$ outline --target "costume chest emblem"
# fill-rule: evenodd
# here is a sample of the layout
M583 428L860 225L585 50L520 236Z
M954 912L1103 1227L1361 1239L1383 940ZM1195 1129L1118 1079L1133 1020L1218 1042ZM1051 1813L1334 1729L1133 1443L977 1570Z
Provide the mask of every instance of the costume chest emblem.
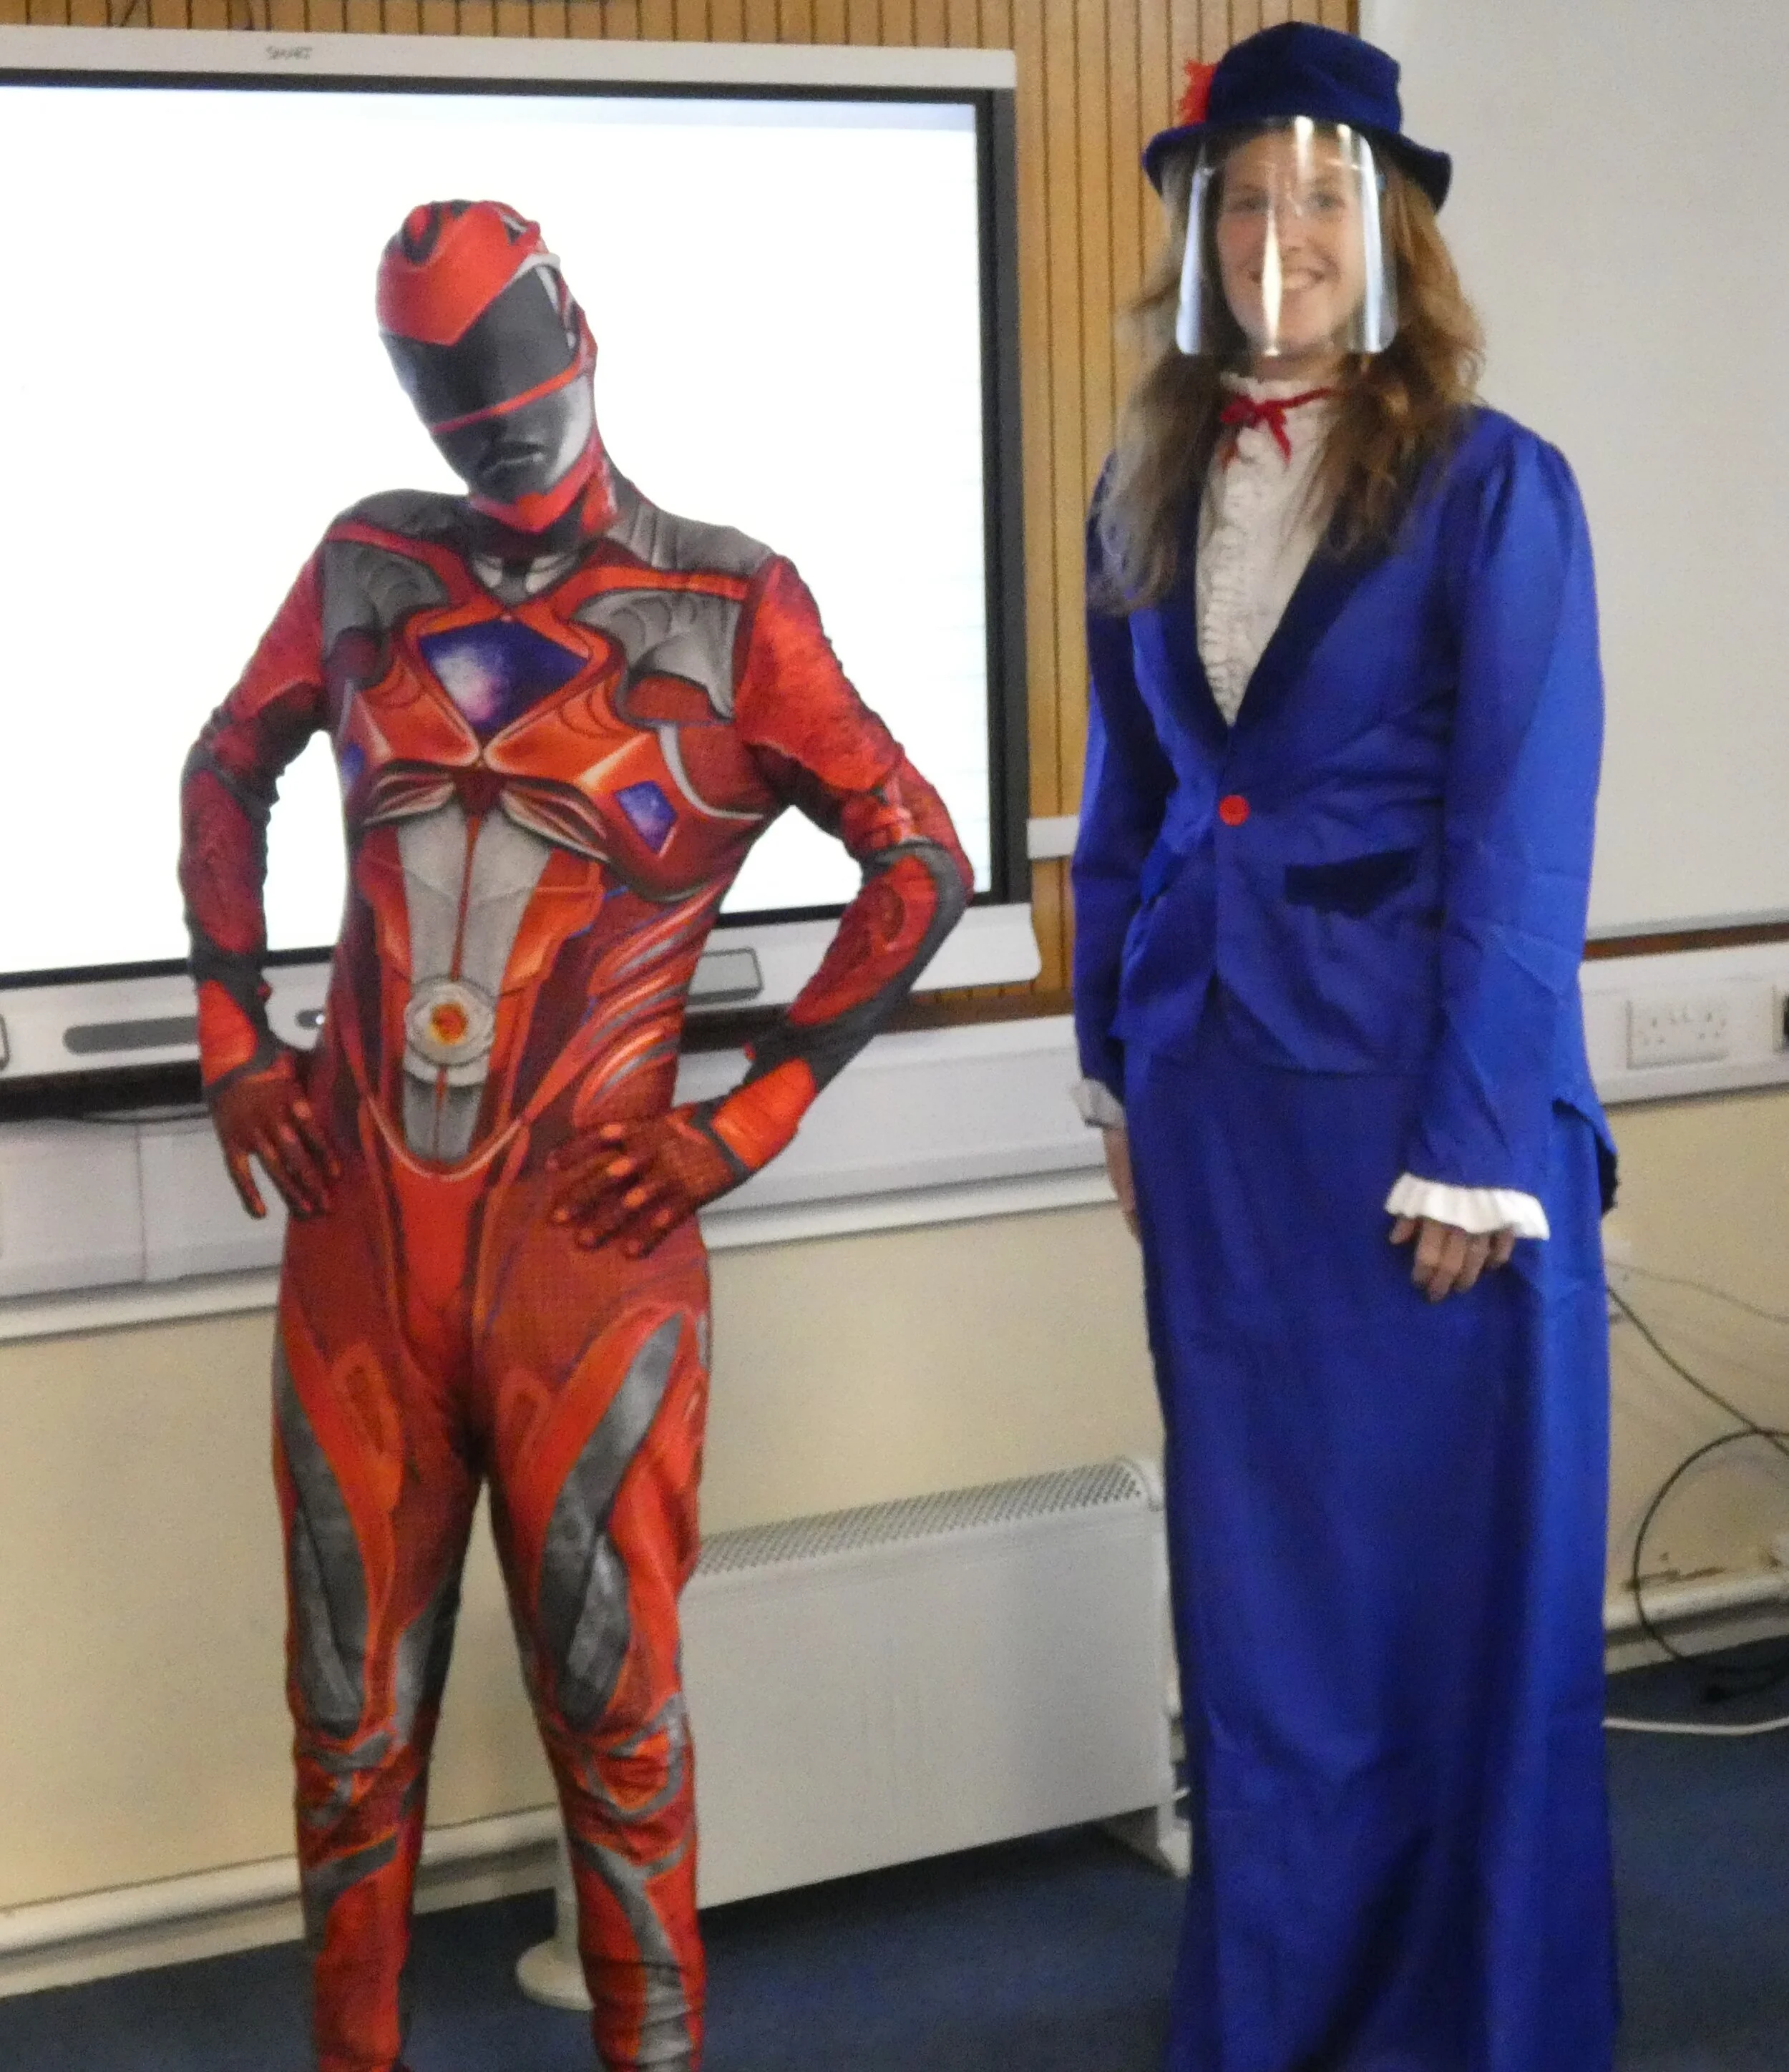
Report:
M483 734L500 730L542 699L564 687L585 665L585 658L518 622L506 618L424 635L417 643L424 661L468 722Z

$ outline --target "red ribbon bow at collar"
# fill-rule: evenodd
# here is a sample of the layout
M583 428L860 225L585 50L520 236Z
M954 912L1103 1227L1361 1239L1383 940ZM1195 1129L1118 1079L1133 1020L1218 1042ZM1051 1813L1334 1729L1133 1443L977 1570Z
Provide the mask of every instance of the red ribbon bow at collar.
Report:
M1289 412L1305 405L1335 395L1334 388L1319 387L1287 398L1256 398L1240 392L1232 396L1219 411L1219 422L1236 433L1265 424L1287 462L1291 458L1291 444L1285 422Z
M1177 126L1203 124L1207 117L1212 80L1217 66L1188 60L1185 68L1186 84L1176 113Z

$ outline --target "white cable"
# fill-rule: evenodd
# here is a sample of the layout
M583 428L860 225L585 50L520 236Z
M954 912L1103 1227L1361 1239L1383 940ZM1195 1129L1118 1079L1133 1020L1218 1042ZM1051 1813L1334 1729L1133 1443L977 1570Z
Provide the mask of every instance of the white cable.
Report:
M1736 1738L1755 1737L1789 1729L1789 1716L1746 1724L1667 1723L1619 1716L1606 1716L1603 1723L1606 1729L1641 1733L1703 1737Z

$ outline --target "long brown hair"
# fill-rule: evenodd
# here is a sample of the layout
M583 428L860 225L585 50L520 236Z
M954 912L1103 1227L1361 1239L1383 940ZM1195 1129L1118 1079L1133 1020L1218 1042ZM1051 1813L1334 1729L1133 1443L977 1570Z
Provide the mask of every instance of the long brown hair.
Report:
M1483 345L1479 323L1464 294L1428 196L1392 162L1384 162L1384 244L1395 266L1400 327L1391 345L1378 354L1350 356L1313 493L1340 520L1330 539L1349 555L1391 543L1424 465L1447 446L1475 393ZM1167 170L1169 237L1125 320L1141 346L1144 368L1125 404L1100 505L1098 533L1113 594L1101 602L1126 610L1158 600L1174 583L1186 523L1218 446L1223 371L1248 365L1245 335L1219 298L1219 351L1211 356L1183 356L1174 339L1192 168L1188 158Z

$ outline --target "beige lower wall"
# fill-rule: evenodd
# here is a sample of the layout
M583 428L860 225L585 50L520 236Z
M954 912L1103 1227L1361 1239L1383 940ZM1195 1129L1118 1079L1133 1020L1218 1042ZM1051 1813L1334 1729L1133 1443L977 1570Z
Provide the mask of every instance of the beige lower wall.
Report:
M1789 1092L1772 1092L1619 1108L1612 1117L1622 1161L1622 1197L1608 1229L1639 1269L1705 1283L1758 1306L1789 1316ZM1732 1426L1647 1350L1631 1325L1617 1322L1611 1334L1614 1390L1611 1573L1624 1581L1639 1519L1664 1477L1695 1448ZM1789 1530L1789 1461L1758 1444L1717 1454L1674 1495L1647 1542L1647 1569L1655 1575L1758 1567L1772 1536ZM1635 1275L1618 1284L1671 1352L1758 1423L1789 1428L1789 1326L1749 1316L1705 1295Z
M272 1320L263 1314L0 1346L0 1907L277 1856L290 1847L278 1523L268 1466L267 1372ZM1158 1435L1141 1326L1136 1255L1113 1211L1089 1209L722 1254L714 1261L716 1354L702 1518L708 1531L1155 1449ZM431 1818L454 1822L546 1802L549 1791L524 1702L495 1561L482 1525L472 1553L433 1785Z
M267 1317L250 1315L0 1346L0 1907L280 1854L289 1847L277 1523L267 1466ZM723 1254L715 1260L715 1372L703 1519L709 1531L1154 1448L1158 1436L1141 1330L1136 1253L1112 1209L1088 1209ZM1766 1095L1619 1111L1625 1191L1613 1227L1642 1266L1715 1283L1764 1307L1789 1308L1789 1096ZM434 1782L433 1817L452 1822L545 1802L548 1786L523 1702L496 1568L482 1530L474 1551ZM1721 1424L1617 1326L1612 1564L1619 1570L1639 1509L1666 1470ZM1634 1296L1680 1352L1758 1418L1789 1423L1789 1330L1729 1313L1693 1293L1639 1282ZM1781 1461L1754 1456L1705 1475L1668 1514L1654 1565L1747 1567L1789 1517L1789 1478Z

